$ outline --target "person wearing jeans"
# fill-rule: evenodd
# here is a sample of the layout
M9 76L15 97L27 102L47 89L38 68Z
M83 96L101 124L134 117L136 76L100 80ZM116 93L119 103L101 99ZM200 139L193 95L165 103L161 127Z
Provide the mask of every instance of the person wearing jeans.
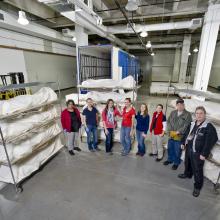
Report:
M181 141L182 137L192 120L192 116L191 116L190 112L189 112L185 110L184 101L183 99L178 99L176 102L176 110L172 111L167 121L167 132L169 136L168 145L168 157L166 161L165 160L164 165L173 164L172 169L176 170L181 162L181 152L182 154L181 145Z
M158 104L156 110L153 114L152 120L150 128L150 132L152 137L152 153L148 154L151 156L157 156L156 160L158 162L162 160L164 151L163 148L163 138L165 133L166 127L166 117L163 113L163 106L162 104Z
M149 126L149 120L148 109L146 104L142 104L140 108L140 110L136 115L135 117L137 122L136 127L136 136L138 144L138 151L135 155L143 157L146 151L145 146L145 138L146 138Z
M123 147L123 149L121 155L124 156L128 155L131 149L131 137L134 136L134 126L135 110L132 106L130 98L126 98L125 101L125 106L122 113L122 123L120 135L120 140Z
M115 129L117 125L115 118L118 116L121 116L120 112L118 110L114 105L114 101L111 99L110 98L107 102L106 106L102 113L102 118L103 122L104 130L106 136L106 140L105 144L106 148L106 153L108 153L111 155L113 154L112 150L113 144L114 128Z
M85 127L85 130L87 134L87 139L88 149L92 152L99 151L101 150L97 147L98 143L97 129L98 121L98 113L97 109L93 106L93 100L90 98L88 98L86 102L87 102L87 106L88 107L84 108L82 115L83 115L83 123Z
M79 143L78 142L79 130L81 126L81 121L80 114L79 110L75 107L75 104L73 100L68 100L66 104L67 106L67 108L61 112L61 122L64 132L66 138L66 142L70 155L75 155L74 150L81 151L81 150L78 146Z

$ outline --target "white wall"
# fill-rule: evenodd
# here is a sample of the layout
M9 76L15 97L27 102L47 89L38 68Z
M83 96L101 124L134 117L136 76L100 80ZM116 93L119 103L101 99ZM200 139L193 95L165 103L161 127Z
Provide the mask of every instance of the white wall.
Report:
M17 50L4 48L0 48L0 75L5 75L10 72L23 72L24 74L25 80L27 81L28 79L25 62L23 50ZM8 83L10 83L10 80L7 79ZM0 82L1 85L3 83L1 82Z
M145 82L149 82L151 81L152 73L151 75L152 71L152 62L153 60L151 56L146 56L147 55L143 56L139 56L140 63L140 67L143 74L143 81Z
M76 86L76 58L74 57L65 56L50 54L42 53L38 53L34 52L24 51L24 56L28 77L30 82L37 81L41 81L46 82L51 81L55 81L60 83L60 88L63 89L72 87Z
M175 54L175 50L171 50L171 49L169 50L156 50L155 56L153 57L152 68L152 81L169 81L171 76L173 72L174 62Z

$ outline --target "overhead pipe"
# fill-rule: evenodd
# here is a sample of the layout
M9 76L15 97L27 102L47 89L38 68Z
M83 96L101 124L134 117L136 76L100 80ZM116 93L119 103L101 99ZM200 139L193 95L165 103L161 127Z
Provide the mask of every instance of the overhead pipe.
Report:
M174 48L178 48L182 47L182 44L178 43L176 44L155 44L157 45L153 44L152 47L154 49L163 49ZM130 50L142 49L144 48L140 45L136 44L137 45L129 45L128 48Z
M166 23L154 24L144 25L136 24L134 27L135 31L139 33L139 32L146 31L148 32L153 31L173 30L178 29L196 29L202 26L202 18L197 18L199 19L193 19L189 21L176 22ZM115 26L108 26L107 28L107 32L114 34L120 34L133 33L133 30L132 30L125 25L119 25Z

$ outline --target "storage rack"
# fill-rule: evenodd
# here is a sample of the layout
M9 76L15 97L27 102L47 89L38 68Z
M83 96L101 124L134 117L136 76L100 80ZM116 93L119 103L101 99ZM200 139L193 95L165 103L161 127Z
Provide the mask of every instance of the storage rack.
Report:
M0 124L0 135L1 141L0 141L3 146L5 153L7 161L7 163L3 165L10 167L9 168L13 183L16 193L21 193L23 190L21 183L23 179L17 182L16 183L15 177L12 166L14 164L19 161L11 161L7 150L7 144L16 140L17 139L22 138L29 133L34 132L41 127L43 127L47 125L52 122L52 120L50 120L46 123L42 124L33 128L19 136L18 137L7 140L4 137L1 126ZM13 84L6 86L0 88L0 92L9 91L7 90L25 89L29 87L36 87L41 86L39 87L46 86L50 86L53 84L57 85L58 97L58 102L60 106L61 111L62 111L61 102L61 95L60 90L59 83L55 82L33 82L31 83ZM31 108L11 114L9 114L5 116L0 117L0 120L11 120L19 116L23 116L30 112L41 108L41 107L55 104L57 101L53 102L51 102L46 104L35 106ZM35 148L33 152L31 154L36 151L40 149L38 148L43 148L46 143L46 141ZM60 133L47 140L48 143L50 141L59 135ZM53 121L59 119L59 117L53 119Z
M80 58L79 60L80 64L79 71L79 77L81 82L86 80L89 79L111 78L111 61L110 59L97 57L83 54L80 54Z

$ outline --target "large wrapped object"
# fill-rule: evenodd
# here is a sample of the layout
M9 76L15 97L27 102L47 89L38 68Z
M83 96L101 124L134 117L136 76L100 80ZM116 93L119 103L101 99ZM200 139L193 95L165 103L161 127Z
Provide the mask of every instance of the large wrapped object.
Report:
M58 137L53 140L47 143L46 146L39 151L22 161L11 166L15 177L16 182L18 182L22 180L33 173L34 171L38 170L40 166L44 164L47 160L60 150L63 146L59 137ZM9 183L13 183L12 177L8 166L2 165L0 165L0 181L6 182Z
M7 144L7 150L9 157L9 158L12 163L31 154L35 150L43 144L48 141L52 138L58 135L61 131L60 127L55 123L51 123L53 124L41 128L32 133L29 133L21 139L20 140L18 139L15 143L11 143ZM4 149L2 145L0 145L0 162L7 163L7 160L6 155Z
M90 80L83 81L81 86L87 88L113 88L111 89L117 88L128 89L132 89L135 85L136 87L136 82L132 76L129 76L125 78L120 80L106 79L101 79L97 80L89 79Z
M55 106L49 106L47 107L43 107L38 110L33 114L33 112L31 112L22 117L15 118L12 120L0 120L0 123L2 131L4 138L6 141L16 137L23 134L28 131L34 128L50 121L58 117L58 115L57 110Z
M51 88L47 87L44 87L32 95L26 95L16 96L15 98L7 100L1 101L0 102L0 117L10 115L17 112L23 111L42 105L53 102L57 100L57 96L56 94Z

